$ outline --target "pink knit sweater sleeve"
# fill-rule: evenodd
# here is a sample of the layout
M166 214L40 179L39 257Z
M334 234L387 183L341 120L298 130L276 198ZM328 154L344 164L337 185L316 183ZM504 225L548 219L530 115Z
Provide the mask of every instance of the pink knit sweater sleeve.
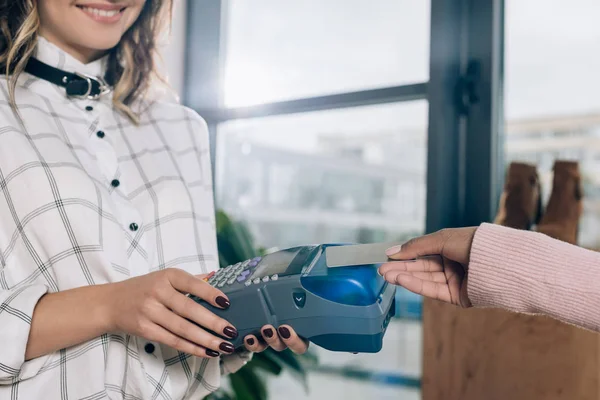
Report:
M516 312L532 314L542 314L591 330L600 331L600 253L564 243L539 233L516 230L492 224L483 224L477 230L472 247L469 269L468 293L474 307L486 307L501 308Z

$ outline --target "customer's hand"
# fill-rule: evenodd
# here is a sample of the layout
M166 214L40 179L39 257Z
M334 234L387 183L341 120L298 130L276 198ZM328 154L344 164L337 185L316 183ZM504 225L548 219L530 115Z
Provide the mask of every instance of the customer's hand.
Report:
M388 249L387 254L391 260L400 260L383 264L378 271L390 283L401 286L412 292L428 297L464 307L472 306L467 294L468 267L471 248L476 228L459 228L455 229L445 229L432 234L413 239L401 246Z
M226 296L219 290L213 287L198 277L178 269L170 268L113 284L109 316L111 330L128 333L169 346L184 353L207 358L216 357L223 353L231 353L235 350L232 344L208 332L208 330L232 339L237 337L237 330L227 322L185 295L190 293L219 308L228 308L230 304Z
M257 336L251 335L246 336L244 341L245 343L246 349L252 352L262 352L269 346L278 351L282 351L288 348L297 354L302 354L307 351L309 344L307 340L300 338L292 328L288 325L283 325L276 329L271 325L265 325L261 330L262 340L258 340Z

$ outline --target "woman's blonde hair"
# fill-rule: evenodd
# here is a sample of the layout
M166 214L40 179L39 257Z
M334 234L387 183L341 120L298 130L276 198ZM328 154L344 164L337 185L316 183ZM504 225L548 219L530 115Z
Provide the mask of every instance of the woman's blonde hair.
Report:
M146 95L151 84L156 78L164 82L156 69L157 43L164 29L169 25L172 12L173 0L147 0L137 20L123 36L118 45L109 51L105 79L109 85L114 86L113 99L114 106L125 114L134 122L138 121L137 113L132 109L132 104ZM28 61L35 51L40 26L36 0L0 0L0 71L4 71L9 81L9 92L11 105L16 111L15 91L19 75L23 72Z

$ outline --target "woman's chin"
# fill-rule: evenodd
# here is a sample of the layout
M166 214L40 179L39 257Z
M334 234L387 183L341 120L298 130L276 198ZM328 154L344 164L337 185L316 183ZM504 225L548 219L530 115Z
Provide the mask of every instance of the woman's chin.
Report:
M78 47L88 49L92 52L97 51L98 53L102 53L115 47L118 45L121 39L121 33L114 35L108 35L89 37L79 41Z

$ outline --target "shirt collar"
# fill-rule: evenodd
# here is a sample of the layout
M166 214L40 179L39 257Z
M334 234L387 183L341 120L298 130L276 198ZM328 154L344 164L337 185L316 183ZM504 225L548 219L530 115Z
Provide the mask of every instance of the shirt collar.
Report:
M56 68L58 68L68 72L77 72L97 77L103 76L106 69L106 63L108 56L105 56L93 62L85 64L76 59L43 37L40 36L37 43L35 56L38 60Z

